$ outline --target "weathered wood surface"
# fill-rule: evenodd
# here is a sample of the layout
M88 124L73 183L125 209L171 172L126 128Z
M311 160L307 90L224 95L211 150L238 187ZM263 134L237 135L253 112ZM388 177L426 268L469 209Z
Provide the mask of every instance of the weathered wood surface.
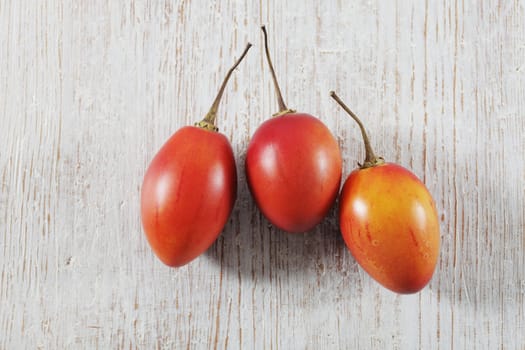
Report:
M189 349L525 349L525 105L525 4L521 1L158 1L34 1L0 0L0 349L130 348ZM442 250L435 276L427 288L417 295L398 296L380 287L357 266L340 237L335 211L317 228L306 235L288 235L271 228L255 206L248 192L243 171L245 150L254 129L278 109L262 49L260 23L267 23L275 66L289 106L319 116L340 140L346 176L364 156L357 127L328 96L332 88L365 120L378 153L409 168L421 177L434 195L441 216ZM156 151L175 129L198 120L207 112L224 74L249 40L255 45L234 75L219 110L219 127L231 140L238 161L239 195L232 217L217 243L199 259L180 269L168 269L154 257L142 233L139 215L139 189L145 168Z

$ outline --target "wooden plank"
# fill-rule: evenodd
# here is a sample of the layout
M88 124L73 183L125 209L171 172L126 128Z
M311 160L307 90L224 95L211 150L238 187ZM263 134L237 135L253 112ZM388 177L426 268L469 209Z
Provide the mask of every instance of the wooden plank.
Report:
M0 1L0 348L317 349L521 349L525 347L525 118L525 5L519 1L382 1L213 1L34 1L30 5L13 0ZM433 193L441 216L442 250L436 273L429 286L417 295L398 296L380 287L356 264L340 237L335 207L321 225L305 235L288 235L270 226L255 206L246 185L243 160L252 133L278 109L263 50L259 26L266 23L274 62L287 105L321 118L338 139L343 153L345 177L364 156L358 130L327 95L333 88L364 119L378 153L415 171ZM143 236L139 215L139 195L144 170L156 151L175 130L203 118L225 73L249 40L255 46L235 73L220 105L218 125L231 142L238 161L239 191L236 206L222 236L204 255L181 269L168 269L155 258Z

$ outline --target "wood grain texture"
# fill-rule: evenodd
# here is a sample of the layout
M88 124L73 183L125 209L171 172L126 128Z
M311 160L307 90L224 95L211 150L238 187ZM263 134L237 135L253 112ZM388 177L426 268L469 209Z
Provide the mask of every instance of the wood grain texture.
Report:
M183 349L525 349L525 8L523 1L334 1L198 1L122 1L0 0L0 349L136 348ZM344 156L344 177L363 159L359 130L327 95L334 88L366 123L377 153L410 168L423 179L436 200L441 217L442 250L435 276L427 288L417 295L398 296L380 287L358 267L340 237L335 208L321 225L305 235L287 235L271 227L250 198L243 169L247 143L258 126L278 109L264 55L259 24L266 23L275 66L288 106L320 117L338 138ZM249 40L255 45L232 79L219 109L218 125L231 141L238 161L239 195L233 214L220 239L201 257L181 269L168 269L155 258L143 236L139 215L139 192L144 171L155 152L176 129L201 119L207 111L225 73Z

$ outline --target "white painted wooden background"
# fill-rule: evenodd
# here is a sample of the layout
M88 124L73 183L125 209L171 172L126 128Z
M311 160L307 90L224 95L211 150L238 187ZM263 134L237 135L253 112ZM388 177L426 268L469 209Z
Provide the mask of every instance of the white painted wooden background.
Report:
M136 348L154 349L525 349L525 5L523 1L468 0L422 1L254 1L160 1L0 0L0 349ZM278 108L262 48L261 23L267 24L274 62L288 106L320 117L338 138L344 156L344 177L364 158L358 128L328 96L332 88L366 121L376 152L411 169L423 179L435 197L441 218L442 249L434 279L420 294L402 297L382 288L360 269L345 247L338 230L335 209L318 228L305 235L288 235L271 228L253 203L244 180L244 156L251 134ZM239 195L233 214L220 239L201 257L179 270L166 267L153 255L143 235L139 215L139 191L146 166L164 141L177 129L204 117L226 72L249 40L255 45L229 84L219 111L218 125L233 143L239 174Z

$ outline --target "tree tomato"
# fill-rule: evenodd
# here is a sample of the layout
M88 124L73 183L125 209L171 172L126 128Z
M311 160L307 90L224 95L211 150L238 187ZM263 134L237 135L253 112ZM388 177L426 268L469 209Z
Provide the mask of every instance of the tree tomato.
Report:
M224 135L197 127L187 126L176 132L159 151L147 170L142 187L141 206L142 222L147 239L156 255L168 266L183 266L205 251L216 239L228 220L236 199L237 181L236 168L232 148Z
M168 139L156 155L149 166L144 177L141 193L141 215L144 232L152 249L162 262L173 267L184 265L203 253L216 239L225 226L235 203L237 187L237 178L235 160L231 146L226 137L218 132L215 122L218 106L230 76L246 55L252 44L248 44L243 53L228 72L209 111L204 118L194 126L187 126L180 129Z
M270 56L266 28L262 25L266 57L274 84L280 111L260 126L253 136L248 147L245 167L249 188L259 208L272 224L288 232L298 233L310 230L324 218L335 201L341 182L342 161L338 144L326 126L318 119L308 114L295 112L287 107L282 96Z
M265 216L276 226L288 232L295 233L304 232L314 227L324 218L336 199L340 186L342 162L338 144L326 126L319 119L307 114L291 113L268 120L261 125L253 136L247 150L246 163L246 171L249 188L258 206Z
M438 216L433 199L423 183L408 170L396 164L387 163L369 168L354 170L345 182L340 198L339 218L342 235L347 246L361 266L375 279L384 286L398 293L412 293L421 290L432 277L438 257L440 244Z
M339 98L332 90L331 95L356 122L360 127L366 151L365 162L350 174L345 183L340 198L339 218L342 235L351 253L368 274L384 286L398 293L415 293L422 289L432 277L438 258L440 246L439 221L434 201L426 187L413 173L398 165L384 162L383 158L375 156L367 134L361 121Z

